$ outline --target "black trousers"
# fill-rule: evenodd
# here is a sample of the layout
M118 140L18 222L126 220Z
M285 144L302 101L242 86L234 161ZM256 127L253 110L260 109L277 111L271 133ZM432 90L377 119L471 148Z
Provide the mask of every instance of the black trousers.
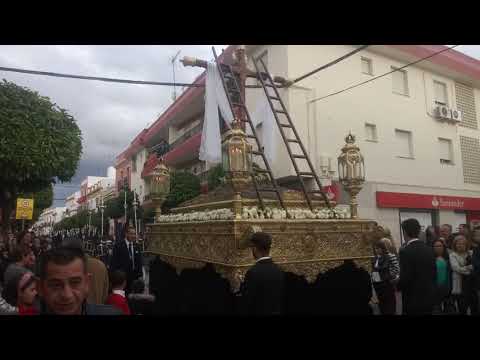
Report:
M395 290L393 285L387 281L383 281L385 282L373 283L374 288L378 298L379 303L379 307L381 315L396 315L396 303Z
M458 311L458 313L462 315L466 315L469 306L468 302L468 298L463 294L456 294L458 295L453 295L453 298L456 304Z

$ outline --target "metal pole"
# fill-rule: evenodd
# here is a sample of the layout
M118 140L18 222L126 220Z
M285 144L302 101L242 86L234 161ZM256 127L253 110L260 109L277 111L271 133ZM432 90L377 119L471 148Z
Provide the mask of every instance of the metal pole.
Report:
M102 195L101 202L101 238L103 241L104 225L104 204L103 197Z
M136 209L137 211L137 200L136 193L134 193L134 210L135 226L136 240L138 240L138 236L137 217Z
M124 189L124 204L125 220L125 224L127 221L127 208L126 195L127 197L126 190L126 186Z

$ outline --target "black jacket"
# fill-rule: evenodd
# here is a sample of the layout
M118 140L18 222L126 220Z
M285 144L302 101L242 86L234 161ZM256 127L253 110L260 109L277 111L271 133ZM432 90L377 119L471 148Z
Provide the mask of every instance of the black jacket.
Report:
M389 256L384 255L379 257L378 265L376 267L375 265L377 261L377 257L375 256L372 260L372 272L376 271L379 273L381 281L389 281L393 279L391 279L390 270L390 261L388 257Z
M127 276L127 281L129 284L143 275L142 268L143 262L142 255L137 246L134 245L135 256L134 260L135 264L134 270L132 266L132 261L130 257L130 253L125 240L121 240L116 242L114 246L113 251L110 267L112 271L121 270L125 272Z
M478 247L473 248L472 260L473 270L472 274L473 285L476 290L480 290L480 246L476 246Z
M431 314L435 300L436 268L434 253L423 241L414 241L401 249L399 257L400 259L400 279L398 284L398 288L402 293L403 314Z
M123 313L118 309L113 306L109 305L91 304L85 302L82 309L82 315L122 315ZM39 308L39 315L55 315L51 313L43 302L41 302L37 305Z
M242 290L243 313L249 315L278 315L283 313L283 309L285 286L285 281L284 274L280 268L270 259L264 259L257 262L246 274Z

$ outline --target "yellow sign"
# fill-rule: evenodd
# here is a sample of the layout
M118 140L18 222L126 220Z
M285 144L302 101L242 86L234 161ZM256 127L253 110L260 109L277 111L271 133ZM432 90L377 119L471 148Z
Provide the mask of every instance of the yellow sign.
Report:
M18 198L17 201L16 215L16 219L22 219L31 220L33 216L34 199L26 199Z

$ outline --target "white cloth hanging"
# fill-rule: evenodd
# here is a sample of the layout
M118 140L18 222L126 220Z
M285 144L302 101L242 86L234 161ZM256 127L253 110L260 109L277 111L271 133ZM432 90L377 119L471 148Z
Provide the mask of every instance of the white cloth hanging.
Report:
M205 111L204 122L202 130L201 141L199 153L199 159L203 161L207 161L214 164L221 162L221 139L218 109L219 109L228 126L233 122L233 115L223 85L220 74L215 63L207 63L205 99Z
M275 118L267 98L263 90L261 91L258 98L257 106L252 116L252 122L255 128L263 123L262 128L261 143L264 148L265 155L271 167L275 160L276 150L276 144L277 140L280 135L277 127Z

